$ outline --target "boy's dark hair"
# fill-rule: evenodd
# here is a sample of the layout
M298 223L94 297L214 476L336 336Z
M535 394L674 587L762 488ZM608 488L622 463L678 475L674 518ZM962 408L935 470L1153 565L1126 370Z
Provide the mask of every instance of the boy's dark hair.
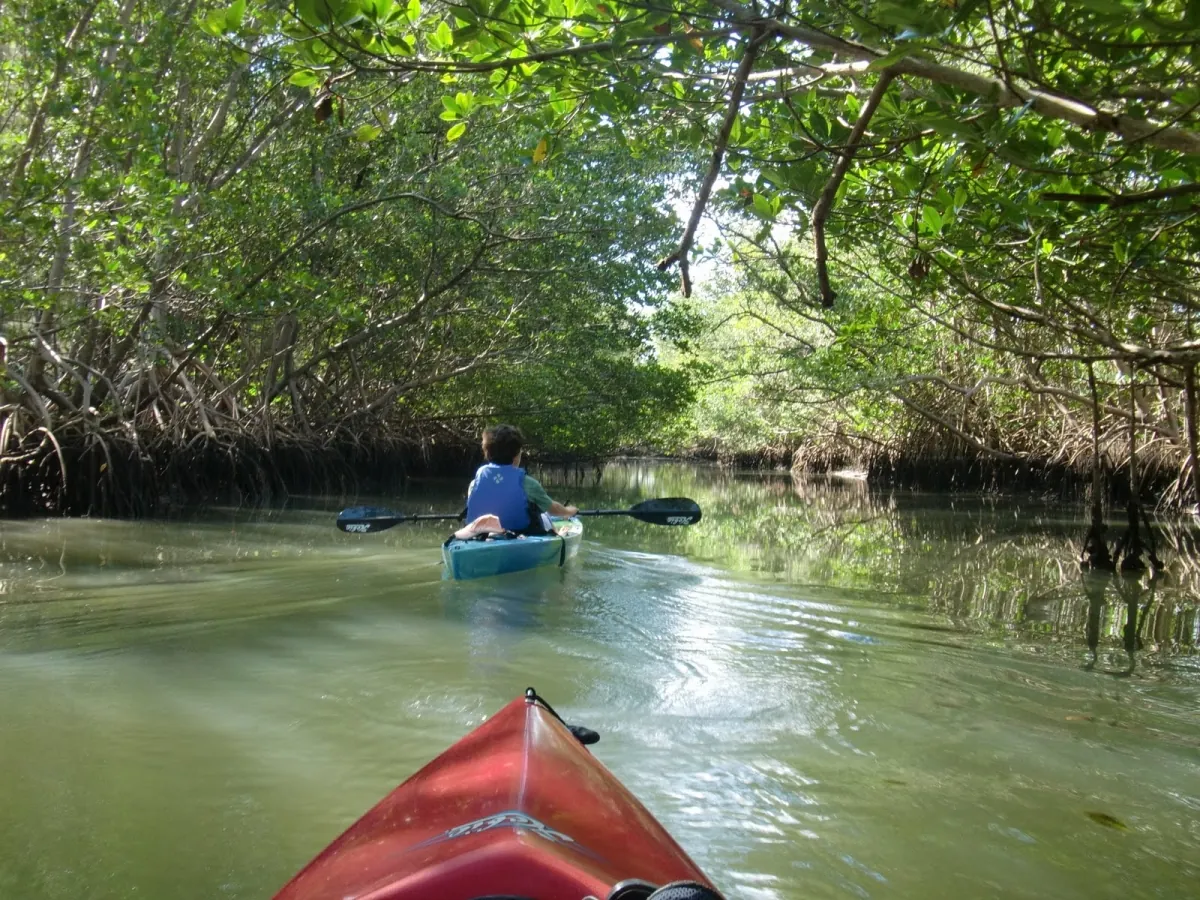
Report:
M482 448L487 461L502 465L512 464L517 455L521 450L524 442L524 438L519 428L505 424L499 424L485 430L482 439Z

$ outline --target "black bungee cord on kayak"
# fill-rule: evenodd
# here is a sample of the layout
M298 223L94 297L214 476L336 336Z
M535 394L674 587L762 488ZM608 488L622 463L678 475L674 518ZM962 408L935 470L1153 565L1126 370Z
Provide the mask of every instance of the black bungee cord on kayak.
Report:
M527 702L536 702L542 706L564 725L580 743L586 746L597 743L601 737L598 732L581 725L572 725L566 722L542 696L538 695L533 686L526 688L525 695Z

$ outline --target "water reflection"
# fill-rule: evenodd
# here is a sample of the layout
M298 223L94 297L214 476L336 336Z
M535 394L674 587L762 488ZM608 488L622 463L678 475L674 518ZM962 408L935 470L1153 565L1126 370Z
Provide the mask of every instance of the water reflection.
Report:
M652 569L666 557L692 566L710 564L817 590L856 591L895 610L919 610L937 618L903 625L935 633L971 633L1067 655L1078 652L1094 667L1110 650L1124 650L1128 658L1100 666L1134 674L1141 663L1154 675L1197 674L1196 646L1200 638L1200 556L1196 555L1198 532L1191 521L1159 523L1169 569L1134 578L1126 574L1081 577L1077 564L1088 513L1082 507L1032 500L880 491L859 480L803 480L784 474L737 473L709 467L634 461L597 470L542 470L538 474L558 495L580 504L624 507L653 496L692 496L705 508L705 520L693 528L659 528L623 518L589 519L584 537L592 550L599 544L633 554L645 550ZM27 636L41 624L42 630L145 627L176 618L189 607L173 601L191 595L236 617L238 593L270 582L277 570L299 567L314 574L312 585L323 585L325 570L354 569L347 585L358 591L371 572L381 584L393 570L406 580L436 578L440 571L435 545L444 528L408 525L365 539L343 536L330 527L331 514L345 499L294 502L288 510L209 510L190 521L156 523L83 520L4 523L0 528L0 623ZM501 628L531 628L572 595L572 567L519 580L490 579L484 593L448 584L441 601L445 615ZM405 505L422 511L450 505L462 491L459 482L432 482L412 487ZM273 598L281 615L298 605L336 601L315 593ZM662 589L673 590L688 581L687 565L677 567ZM176 585L165 601L153 585ZM142 603L121 602L126 592L143 595ZM39 594L60 602L40 605ZM637 557L623 557L614 571Z
M405 526L364 538L335 531L332 511L365 497L315 501L281 511L218 511L177 523L28 522L0 525L0 719L0 769L9 774L0 824L0 898L264 897L387 790L532 683L564 713L604 735L595 751L735 900L853 897L1185 897L1200 877L1200 788L1195 576L1178 556L1160 577L1081 576L1075 564L1086 511L1038 502L880 492L858 483L810 482L697 467L637 463L607 468L601 479L541 473L555 496L591 506L627 506L651 496L693 496L706 511L696 528L659 528L620 518L588 521L580 556L569 567L464 583L441 580L442 526ZM463 484L424 484L395 506L420 512L453 508ZM1195 538L1183 524L1166 536L1181 546Z
M1159 522L1159 545L1166 544L1169 565L1165 573L1107 576L1103 583L1081 578L1077 562L1088 520L1084 507L1031 499L880 491L861 481L728 472L717 468L632 462L606 469L600 491L629 505L648 496L695 496L705 509L705 520L695 528L665 530L648 537L642 524L618 520L603 522L604 538L634 548L651 539L656 549L749 572L770 580L864 592L899 609L918 609L940 616L952 632L980 633L1012 643L1037 642L1059 653L1085 648L1092 657L1106 648L1127 646L1152 660L1157 671L1191 671L1200 634L1200 556L1195 552L1199 532L1192 521ZM566 481L562 486L585 496L589 488ZM541 474L551 484L556 476L552 470Z
M1097 667L1099 660L1101 631L1107 610L1109 595L1115 596L1116 601L1113 617L1124 615L1124 623L1121 627L1121 643L1128 661L1118 668L1101 668L1105 673L1121 677L1132 676L1137 666L1138 652L1145 647L1144 633L1169 635L1174 629L1173 612L1158 602L1157 593L1165 578L1162 570L1154 569L1149 574L1089 572L1083 574L1083 589L1088 601L1086 628L1086 642L1091 655L1084 667L1090 671Z

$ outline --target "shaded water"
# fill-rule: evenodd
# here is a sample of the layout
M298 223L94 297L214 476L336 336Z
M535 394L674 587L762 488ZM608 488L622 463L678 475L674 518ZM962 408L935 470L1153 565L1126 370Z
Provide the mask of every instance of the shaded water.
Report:
M595 752L653 812L731 898L1194 897L1200 873L1200 667L1196 574L1175 556L1164 579L1081 579L1075 565L1084 512L1036 503L873 493L856 484L803 484L782 476L733 476L693 466L633 464L609 468L600 483L545 479L555 497L584 505L626 505L649 496L692 495L706 510L695 529L661 529L623 519L589 520L580 556L568 569L459 584L441 581L438 525L409 525L364 538L332 529L336 500L268 514L216 511L190 522L51 521L0 524L0 898L266 898L328 841L402 779L532 683L570 718L602 732ZM459 485L423 484L397 505L412 510L455 509ZM1167 536L1178 545L1195 539L1182 527Z

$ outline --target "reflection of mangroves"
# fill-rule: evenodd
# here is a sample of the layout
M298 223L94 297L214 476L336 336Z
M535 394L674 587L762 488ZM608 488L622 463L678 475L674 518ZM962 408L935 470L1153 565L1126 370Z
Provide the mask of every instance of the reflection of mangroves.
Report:
M1158 523L1159 538L1172 562L1168 577L1157 576L1151 589L1146 578L1097 573L1090 589L1081 579L1077 563L1087 508L1031 500L876 491L860 481L797 478L785 473L739 473L713 467L629 460L606 468L599 485L559 482L573 502L634 502L649 496L693 496L705 510L705 520L691 529L659 530L650 538L639 523L615 521L589 524L590 534L621 548L678 554L698 563L708 561L773 578L868 591L883 601L916 604L947 617L955 627L1037 639L1063 634L1095 648L1105 641L1117 647L1167 652L1195 646L1199 620L1194 596L1200 595L1200 569L1196 530L1185 523ZM556 483L554 471L539 472L548 487Z

